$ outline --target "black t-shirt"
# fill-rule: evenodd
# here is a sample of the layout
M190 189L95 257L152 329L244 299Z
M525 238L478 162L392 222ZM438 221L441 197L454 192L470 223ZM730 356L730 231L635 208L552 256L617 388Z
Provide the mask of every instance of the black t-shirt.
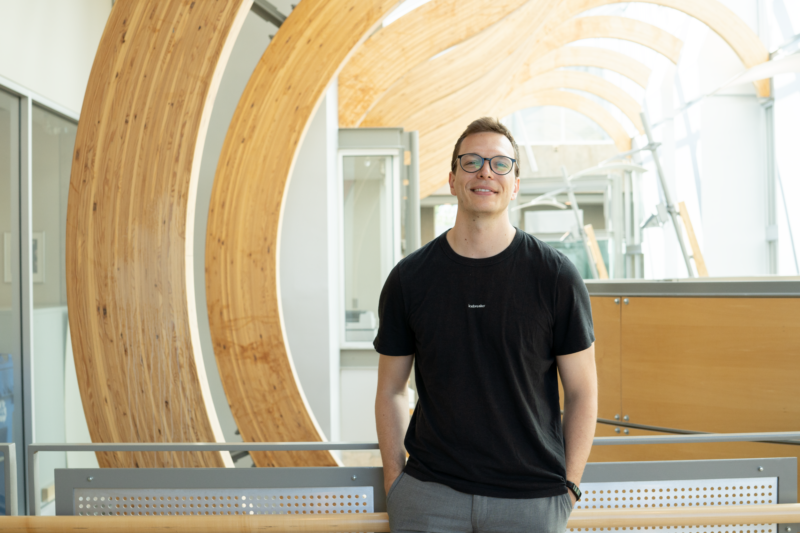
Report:
M439 482L463 493L504 498L535 498L564 494L566 470L555 357L585 350L594 342L589 294L579 274L567 257L527 233L518 230L510 246L493 258L469 259L453 252L444 234L399 262L390 274L382 290L379 307L380 323L374 346L378 353L389 356L415 355L415 377L419 398L405 438L405 446L410 455L405 472L420 480Z

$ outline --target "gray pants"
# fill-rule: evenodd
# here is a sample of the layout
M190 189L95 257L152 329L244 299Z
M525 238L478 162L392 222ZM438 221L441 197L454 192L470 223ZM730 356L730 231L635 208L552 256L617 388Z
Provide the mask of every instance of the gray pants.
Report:
M568 494L534 499L517 499L497 498L465 494L438 483L420 481L403 472L394 482L387 497L387 508L392 533L428 532L433 533L564 533L572 507L571 500Z

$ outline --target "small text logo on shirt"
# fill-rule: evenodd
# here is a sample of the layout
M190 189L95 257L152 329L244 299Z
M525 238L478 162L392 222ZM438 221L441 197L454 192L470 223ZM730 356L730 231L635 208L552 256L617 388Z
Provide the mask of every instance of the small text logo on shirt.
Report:
M483 304L468 304L468 307L471 308L485 308L485 305Z

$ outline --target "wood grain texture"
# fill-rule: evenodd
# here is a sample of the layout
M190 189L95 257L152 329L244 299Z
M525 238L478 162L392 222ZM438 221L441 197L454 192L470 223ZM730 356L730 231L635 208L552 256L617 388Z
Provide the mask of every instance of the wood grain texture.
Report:
M413 115L424 116L426 109L448 97L456 106L464 104L462 95L474 104L476 92L484 99L493 93L500 93L513 72L525 61L526 50L537 38L537 30L548 17L550 12L557 4L559 0L535 0L528 3L511 15L489 27L479 34L455 47L443 55L420 64L408 72L380 97L359 125L365 127L381 127L390 124L411 130L416 128L405 124L414 122ZM447 115L443 110L437 117Z
M796 430L800 414L800 404L796 400L796 383L800 368L800 299L790 298L631 298L629 305L622 305L620 347L621 355L622 411L634 423L709 432L767 432ZM800 457L800 447L761 443L710 443L700 444L625 446L593 449L592 461L649 460L680 460L721 458ZM597 344L613 344L612 336L597 339ZM650 433L632 429L630 435L645 435Z
M316 533L374 532L389 533L388 513L343 514L311 515L242 515L220 516L38 516L0 517L0 527L6 533L156 533L248 533L259 531L268 531Z
M515 46L531 52L529 64L541 57L544 51L535 44L544 39L559 39L559 32L573 28L576 35L588 30L581 21L591 17L572 18L592 8L621 2L621 0L562 0L556 4L548 3L546 22L542 26L540 18L535 25L528 22L523 33L529 36L523 44L517 43L518 35L515 24L521 23L525 17L522 10L502 26L491 27L442 56L431 61L420 64L406 74L381 96L363 122L364 127L396 126L401 124L392 111L406 106L406 115L419 112L422 106L429 105L470 83L470 79L462 76L466 68L476 80L493 72L509 72L496 69L498 61L510 55ZM703 22L725 40L748 68L768 60L768 52L756 33L729 9L715 0L641 0L646 2L678 10ZM648 40L648 34L656 33L649 38L675 64L680 52L680 41L663 31L621 25L617 20L624 17L606 17L607 31L616 34L610 37L639 41ZM768 79L755 83L760 96L769 95ZM498 32L503 34L503 39L498 38ZM344 105L341 112L347 112ZM572 42L577 39L563 41Z
M684 202L679 202L679 212L685 228L692 250L692 254L699 277L707 277L709 276L706 264L698 241L694 230L688 210Z
M581 46L566 46L551 51L531 64L529 68L529 74L532 78L563 67L592 67L610 70L627 77L645 89L652 70L640 62L624 54L611 50Z
M102 37L88 83L74 151L67 215L66 265L69 318L78 381L90 434L94 442L211 442L223 440L210 395L198 339L192 270L192 233L196 187L203 144L214 97L227 59L250 5L247 1L207 2L120 0L115 4ZM232 466L229 453L109 453L97 454L103 467Z
M280 226L285 194L298 149L314 112L329 85L351 53L389 11L398 0L303 0L285 21L255 69L243 93L232 120L220 156L211 197L206 242L206 280L209 320L218 368L234 418L245 441L318 441L324 439L300 387L286 341L281 311L278 264ZM338 463L328 451L322 452L261 452L251 454L258 466L332 466Z
M527 2L531 5L538 0L434 0L408 13L389 26L378 31L359 47L340 73L338 78L340 127L357 127L370 108L395 82L413 68L439 53L475 35L513 12Z
M522 84L531 78L530 67L537 60L552 51L579 40L597 38L611 38L627 40L652 48L677 63L683 42L664 30L638 20L615 16L590 16L573 19L568 18L578 12L574 9L567 9L568 2L553 9L554 2L547 0L547 5L543 0L538 10L528 9L525 16L514 17L506 24L499 23L495 26L510 26L508 35L491 27L447 53L412 70L383 95L368 113L360 125L366 127L403 127L410 130L436 127L450 117L456 116L476 103L499 98L499 94ZM533 32L522 28L540 28Z
M572 89L591 93L605 100L623 112L640 133L645 133L640 115L642 106L633 97L613 83L598 76L589 73L565 70L559 70L545 73L532 78L527 82L519 86L514 87L512 94L505 99L524 99L525 93L559 89Z
M311 532L389 532L388 513L368 513L359 515L289 516L283 515L162 517L139 516L135 517L29 516L0 517L0 524L6 533L153 533L167 531L174 533L234 533L260 531ZM800 504L771 504L707 507L672 507L641 509L575 509L570 515L566 528L585 529L616 528L630 529L712 525L731 525L757 523L794 523L800 520Z

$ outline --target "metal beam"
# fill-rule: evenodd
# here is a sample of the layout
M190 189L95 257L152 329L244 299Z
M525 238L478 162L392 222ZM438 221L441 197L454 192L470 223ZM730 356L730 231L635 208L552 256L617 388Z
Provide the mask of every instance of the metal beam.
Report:
M254 0L251 9L252 12L266 21L271 23L277 27L280 27L287 17L280 12L272 3L267 0Z

